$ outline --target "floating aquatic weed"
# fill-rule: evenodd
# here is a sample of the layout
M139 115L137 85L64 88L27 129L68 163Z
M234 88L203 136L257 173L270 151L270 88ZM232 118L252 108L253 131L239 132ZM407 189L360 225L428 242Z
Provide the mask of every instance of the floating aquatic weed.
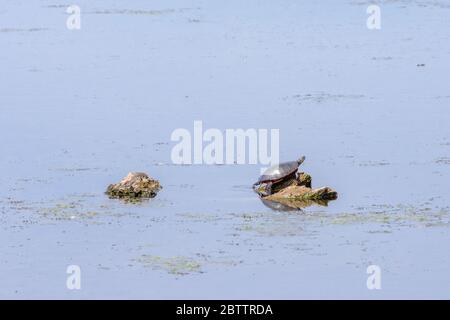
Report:
M178 9L167 9L155 10L133 9L110 9L98 10L88 13L95 14L111 14L132 15L144 15L155 16L174 13L179 13L191 10L195 10L192 8L180 8Z
M203 264L215 265L226 266L235 266L240 264L244 261L228 255L227 256L225 251L219 251L219 252L214 255L214 256L211 254L207 254L197 253L196 256L201 259Z
M178 275L186 275L194 273L201 273L201 266L199 262L191 258L182 256L169 257L167 258L159 256L149 255L143 255L135 260L143 265L143 266L152 268L158 270L164 270L171 274Z
M66 4L51 4L49 5L45 5L42 7L49 8L66 8L70 5Z
M438 159L435 162L438 164L450 165L450 158L446 157L443 157Z
M159 15L171 13L176 12L176 11L172 9L160 10L143 10L123 9L107 9L103 10L98 10L91 13L96 14L113 14L134 15Z
M450 5L442 1L430 0L378 0L376 3L385 5L392 4L397 4L402 5L402 8L407 8L407 4L409 6L414 6L412 5L423 7L435 7L445 9L450 9ZM367 6L375 3L373 0L353 0L350 5L360 5Z
M286 213L280 214L262 214L258 213L252 214L247 213L241 215L242 222L235 224L235 230L239 232L250 232L255 233L261 236L294 236L304 234L303 221L298 215Z
M180 217L184 220L188 220L194 222L204 222L204 223L220 221L221 220L230 219L230 217L227 217L223 215L207 213L185 213L176 215Z
M305 212L294 213L290 212L277 214L248 213L236 216L243 219L234 225L237 232L250 232L255 233L261 236L292 236L307 235L314 229L332 225L350 225L359 224L377 228L381 226L382 229L370 230L374 232L390 233L393 227L417 227L448 226L450 223L450 210L448 207L442 208L433 208L427 203L420 206L399 204L398 205L390 204L373 205L368 207L358 207L356 212L329 213L325 211Z
M377 57L372 57L372 60L379 61L388 61L393 59L393 57L389 56L381 56Z
M357 163L358 166L365 167L371 167L386 166L391 164L389 162L384 160L375 161L371 160L373 161L362 161Z
M361 212L345 213L329 215L322 217L323 223L332 224L342 224L340 225L360 223L361 224L369 223L376 224L384 224L392 226L410 226L415 225L430 226L435 225L435 226L448 223L450 220L449 208L434 209L427 207L418 207L410 205L400 205L394 206L391 205L387 206L379 206L384 209L377 211Z
M242 263L243 261L234 257L227 255L225 251L217 251L219 252L207 253L196 253L194 257L181 256L165 257L155 255L143 254L138 258L132 260L140 263L145 267L154 269L155 270L163 270L170 274L177 275L187 275L197 273L204 273L204 267L208 265L212 266L233 267Z
M356 213L344 213L333 216L329 216L324 219L324 223L331 224L339 224L343 225L347 224L364 223L383 223L383 224L392 222L396 218L394 218L387 214L373 213L370 214L366 213L362 214Z
M350 99L359 99L364 98L364 95L358 94L334 94L322 92L317 93L297 94L289 97L285 97L284 100L292 100L298 103L312 102L313 103L322 103L326 101L336 101Z
M93 223L100 223L100 220L93 221L93 218L108 216L113 216L120 217L124 215L130 216L130 213L119 211L115 211L115 209L108 204L103 202L105 199L101 195L85 194L76 195L74 194L58 199L49 199L34 201L19 200L10 198L7 204L9 209L21 214L28 219L33 219L37 223L46 220L54 220L52 221L65 220L70 221L70 220ZM118 209L124 210L119 207Z
M4 33L21 32L33 32L44 31L48 29L46 28L30 28L26 29L16 28L0 28L0 33Z
M70 202L68 203L58 203L52 207L42 208L38 209L38 211L42 216L50 219L59 220L65 220L86 219L90 219L100 214L97 212L92 210L86 211L82 210L81 204L77 202Z
M76 167L72 168L60 168L48 169L51 171L68 172L79 172L96 171L101 170L101 168L96 167L92 168L88 167Z

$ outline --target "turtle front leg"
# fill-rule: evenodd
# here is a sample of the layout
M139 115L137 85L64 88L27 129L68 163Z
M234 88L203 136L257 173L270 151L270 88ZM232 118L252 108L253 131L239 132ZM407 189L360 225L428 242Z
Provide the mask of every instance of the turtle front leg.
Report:
M273 184L274 183L270 182L266 185L266 194L264 196L266 197L271 195L272 193L272 188Z

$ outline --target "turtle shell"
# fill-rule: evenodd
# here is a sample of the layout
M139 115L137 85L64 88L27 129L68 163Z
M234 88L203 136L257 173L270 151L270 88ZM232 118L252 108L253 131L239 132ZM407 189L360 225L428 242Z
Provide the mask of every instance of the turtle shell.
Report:
M275 165L267 169L259 178L257 184L265 182L271 182L279 180L284 178L296 172L300 164L304 161L304 157L303 157L296 161L285 162L280 164Z

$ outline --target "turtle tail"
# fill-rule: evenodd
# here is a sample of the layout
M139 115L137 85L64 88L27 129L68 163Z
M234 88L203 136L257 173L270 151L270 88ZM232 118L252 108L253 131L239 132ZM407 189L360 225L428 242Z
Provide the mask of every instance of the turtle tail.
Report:
M305 156L300 157L297 161L298 165L300 166L305 160Z

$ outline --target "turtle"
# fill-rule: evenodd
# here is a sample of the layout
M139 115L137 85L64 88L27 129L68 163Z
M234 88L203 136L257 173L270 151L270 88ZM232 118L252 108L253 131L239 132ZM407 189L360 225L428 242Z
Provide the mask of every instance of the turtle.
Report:
M258 181L253 184L253 188L261 197L265 197L273 194L276 189L279 189L289 185L296 181L298 167L305 161L305 156L301 156L298 160L294 161L286 162L275 165L269 168L259 177Z

